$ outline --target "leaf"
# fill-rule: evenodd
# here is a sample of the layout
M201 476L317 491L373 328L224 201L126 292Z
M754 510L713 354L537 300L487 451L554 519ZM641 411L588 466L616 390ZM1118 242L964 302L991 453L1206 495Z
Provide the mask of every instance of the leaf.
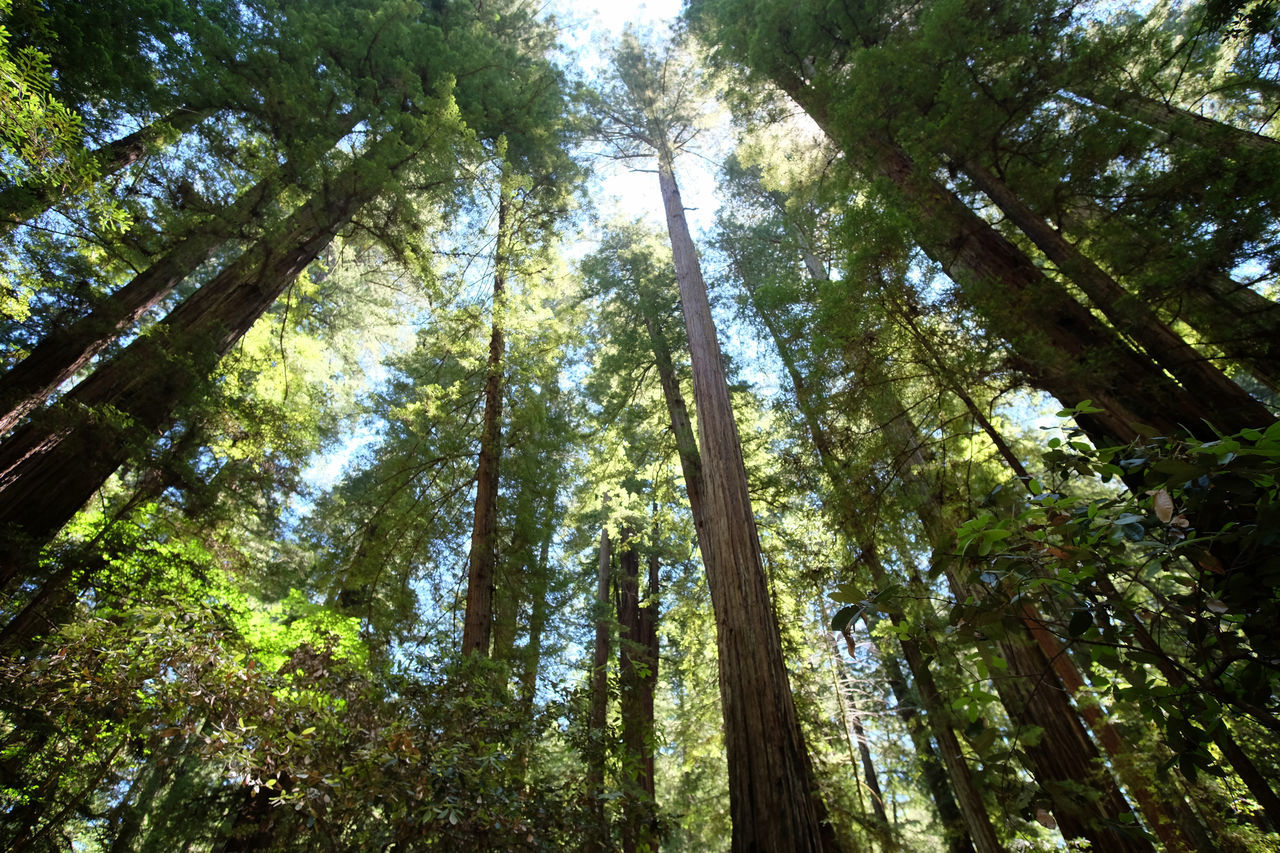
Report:
M1051 813L1042 807L1036 809L1035 820L1047 829L1056 829L1058 825L1056 820Z
M1084 634L1093 624L1092 614L1086 609L1081 609L1074 612L1068 624L1068 633L1073 637L1078 637Z
M837 611L832 618L831 623L831 631L842 632L853 621L861 614L863 608L856 605L848 605Z
M1225 614L1229 609L1225 602L1215 598L1206 600L1205 605L1206 609L1216 614Z
M1158 489L1153 496L1153 504L1156 516L1161 522L1166 524L1170 522L1173 517L1174 509L1173 501L1168 492L1163 489Z

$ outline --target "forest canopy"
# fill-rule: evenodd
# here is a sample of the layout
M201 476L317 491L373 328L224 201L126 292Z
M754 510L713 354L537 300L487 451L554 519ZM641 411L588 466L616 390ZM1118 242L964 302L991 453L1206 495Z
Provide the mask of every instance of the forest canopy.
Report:
M1280 12L1274 0L1180 2L688 0L674 21L585 28L572 6L508 0L0 0L0 848L16 851L839 851L1280 853Z

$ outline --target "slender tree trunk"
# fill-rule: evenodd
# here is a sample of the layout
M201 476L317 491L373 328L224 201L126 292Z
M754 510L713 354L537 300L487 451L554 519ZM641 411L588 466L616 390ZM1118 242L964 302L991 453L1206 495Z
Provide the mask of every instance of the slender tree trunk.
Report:
M928 659L918 641L908 636L901 636L900 644L926 710L946 768L955 790L959 806L975 849L981 853L1002 853L1003 849L996 836L983 799L974 782L961 745L950 724L949 706L940 693L933 678ZM890 581L874 549L863 551L864 559L878 588L886 588ZM897 627L906 623L901 612L890 611L890 620Z
M999 853L1003 850L996 837L982 797L975 786L961 747L948 723L946 708L934 685L926 659L917 642L909 637L902 637L900 642L927 711L927 719L939 744L944 766L959 799L958 806L945 788L940 800L936 783L930 783L947 833L950 850L954 853L976 849L980 853ZM818 452L819 460L833 488L842 533L854 543L861 539L857 508L849 496L841 461L814 407L808 384L798 366L786 338L768 312L759 310L750 278L739 269L740 278L757 315L768 331L795 391L798 408ZM865 559L871 569L874 583L883 589L889 581L874 548L862 548ZM949 800L958 811L955 815L963 818L963 826L948 822L951 811L943 805ZM824 268L811 266L810 273L826 278ZM890 615L894 625L900 625L903 621L901 613ZM891 661L893 655L883 654L882 660Z
M691 353L707 526L703 555L716 618L720 682L729 773L730 805L734 851L816 851L837 849L833 836L823 828L825 817L802 736L783 661L776 617L769 597L749 495L739 439L699 261L689 231L674 174L672 152L664 139L659 153L659 178Z
M964 817L949 783L946 770L933 745L928 726L917 710L917 705L897 657L881 652L880 657L887 681L896 701L895 712L902 721L912 740L926 788L934 801L948 846L949 853L971 853L975 850L973 842L966 831ZM869 636L874 636L875 617L864 613L863 618L866 623ZM937 721L941 725L945 725L945 721Z
M1214 426L1228 433L1268 424L1275 419L1267 409L1231 380L1158 318L1152 310L1136 296L1129 293L1036 213L998 176L974 160L966 160L961 166L977 188L987 195L1014 224L1065 274L1076 284L1112 324L1139 344L1153 359L1178 380L1186 391L1206 404L1214 416Z
M485 402L476 481L477 485L468 573L467 597L462 649L464 655L477 654L488 656L493 616L494 577L496 565L497 513L501 443L502 390L505 354L504 317L505 289L509 263L508 252L511 226L510 213L511 196L504 169L499 195L493 291L493 319L484 396Z
M886 839L891 838L892 828L884 806L884 798L869 747L869 742L861 721L861 712L857 709L854 695L846 678L840 678L849 706L849 718L867 786L871 797L873 811L877 820L884 828ZM855 644L850 634L845 632L844 636L851 656L856 655ZM838 665L842 663L837 655L836 661Z
M286 177L309 169L327 152L317 145L305 159L271 172L218 214L215 221L188 235L130 281L94 307L90 314L51 331L25 358L0 377L0 435L10 430L26 415L46 401L61 386L165 298L219 248L265 217L265 208L284 185ZM354 126L354 118L346 118L331 139L335 142Z
M370 152L350 165L281 224L176 308L156 329L136 340L69 392L59 404L60 416L25 425L0 446L0 588L34 572L35 554L82 506L130 454L132 442L149 440L168 423L176 406L211 373L218 362L361 207L378 193L391 172L414 154L395 135L378 142Z
M619 563L618 592L620 714L622 729L624 793L622 803L622 845L624 853L636 853L641 850L656 851L656 838L652 830L656 816L654 777L654 691L657 661L653 646L656 639L656 555L649 559L649 583L645 606L641 607L639 577L640 555L630 531L624 531Z
M0 235L44 212L63 198L86 191L96 182L135 163L151 149L170 144L217 110L207 108L180 108L134 132L103 146L88 154L89 172L73 184L40 182L10 187L0 192Z
M607 528L601 530L595 609L595 642L590 684L587 739L587 757L586 795L589 799L589 807L595 819L595 826L587 828L587 840L583 848L592 853L605 850L608 846L609 828L601 795L604 781L605 749L605 731L608 703L608 665L610 641L610 626L608 617L612 548Z
M1099 82L1071 86L1071 94L1167 133L1171 138L1187 140L1196 145L1216 151L1226 151L1228 157L1232 151L1272 153L1280 151L1280 140L1222 122L1155 98L1128 91Z
M1158 277L1159 286L1147 286L1140 295L1153 302L1164 304L1173 315L1184 321L1227 358L1238 363L1272 391L1280 389L1280 304L1263 296L1219 270L1206 266L1202 259L1187 256L1179 257L1180 247L1160 241L1092 202L1076 204L1058 214L1064 232L1085 238L1093 221L1103 220L1099 227L1106 229L1103 239L1091 242L1091 251L1096 251L1115 276L1148 275L1152 265L1169 273ZM1121 258L1108 245L1115 239L1142 249L1135 259Z

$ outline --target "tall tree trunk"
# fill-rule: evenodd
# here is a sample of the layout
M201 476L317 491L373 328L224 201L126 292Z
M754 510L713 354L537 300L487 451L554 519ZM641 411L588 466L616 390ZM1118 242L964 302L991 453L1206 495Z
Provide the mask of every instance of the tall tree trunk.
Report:
M1151 309L1135 295L1129 293L1036 213L998 176L975 160L966 160L961 165L976 187L988 196L1010 220L1066 275L1075 283L1114 326L1137 342L1153 359L1178 380L1186 391L1205 403L1214 416L1213 424L1224 432L1233 433L1245 428L1264 426L1275 419L1265 407L1227 377L1157 317Z
M691 354L707 527L703 555L716 618L720 684L729 775L732 846L735 851L815 851L837 849L833 836L823 828L826 813L818 797L810 759L802 737L782 655L776 618L769 595L747 485L746 474L716 333L696 251L691 238L675 178L669 142L662 140L659 155L659 178Z
M608 704L608 666L610 639L609 600L612 551L610 538L607 528L603 528L600 536L595 614L595 641L590 683L587 729L587 754L586 795L589 799L589 808L595 820L595 825L587 828L584 849L592 853L605 850L608 846L609 828L602 797L605 765L605 732Z
M1229 157L1232 151L1271 153L1280 152L1280 140L1222 122L1161 100L1100 82L1095 81L1090 83L1080 83L1069 87L1072 94L1112 111L1167 133L1171 138L1187 140L1196 145L1216 151L1225 151Z
M932 743L928 725L918 712L918 704L912 693L898 659L894 655L881 652L880 657L887 682L894 696L896 704L895 711L911 737L925 786L934 801L948 846L949 853L971 853L976 849L966 830L964 817L948 779L947 772ZM875 617L864 613L863 618L867 625L868 635L874 637ZM946 725L945 721L937 720L936 725ZM850 630L846 627L846 641Z
M1081 425L1095 437L1126 442L1139 436L1134 424L1145 424L1173 435L1183 423L1209 437L1213 435L1200 422L1214 420L1214 411L1176 385L1143 354L1135 352L1056 283L1048 279L1031 260L890 141L876 138L847 139L832 122L822 93L810 88L799 78L779 74L779 84L867 174L887 180L913 212L915 241L957 284L965 300L980 313L991 331L1008 341L1031 382L1071 406L1088 398L1105 411L1080 418Z
M141 159L149 150L172 143L202 121L215 113L213 108L180 108L132 133L90 152L87 157L88 172L73 184L40 182L10 187L0 192L0 235L39 215L62 199L88 190L95 182L127 167Z
M149 440L168 423L176 406L211 373L217 363L360 208L380 191L388 175L414 154L397 136L383 139L314 194L311 199L169 314L154 330L136 340L69 392L58 405L59 417L26 424L0 445L0 588L34 571L35 555L128 457L132 442Z
M328 150L323 144L337 141L354 126L355 117L347 117L325 143L316 144L302 159L274 170L216 215L215 220L187 235L133 279L93 307L88 315L51 331L29 354L0 378L0 435L10 430L25 416L46 401L50 395L172 292L176 286L212 256L216 250L265 217L264 209L284 186L289 176L307 172Z
M509 263L508 253L512 224L510 220L511 193L504 167L500 182L493 290L493 318L484 395L485 404L476 479L477 486L469 560L467 594L462 650L464 655L477 654L488 656L493 616L494 577L496 565L497 507L501 450L501 421L505 346L504 323L505 289Z
M656 818L654 766L654 695L657 661L656 651L657 557L652 552L648 561L649 577L645 606L641 607L639 578L640 556L636 542L629 531L624 531L619 563L617 615L619 626L619 684L623 755L621 763L624 781L621 833L624 853L636 853L641 850L656 852L656 835L653 830Z
M939 744L946 772L959 798L958 806L947 791L939 792L937 782L930 785L946 828L950 850L955 853L976 849L980 853L1002 853L983 800L974 783L959 742L947 721L947 709L936 689L924 654L915 639L903 636L900 642L927 711L927 719ZM758 317L762 320L773 341L796 394L797 406L817 450L820 463L833 489L841 532L853 543L863 540L857 507L849 495L842 462L816 411L808 383L800 370L786 337L768 312L759 309L750 277L739 267L739 276ZM864 560L871 569L874 583L883 589L889 582L874 547L863 547ZM952 811L944 805L949 799L957 817L963 817L964 826L947 822ZM809 267L815 278L826 278L825 271L819 264ZM894 625L904 624L902 613L890 615ZM882 653L882 660L892 661L892 655Z
M891 838L892 828L884 806L884 797L870 751L868 739L861 721L861 714L856 705L856 698L847 679L843 675L840 679L849 707L849 718L875 816L884 829L886 838ZM850 633L844 632L844 636L850 655L856 658L856 644ZM837 653L835 660L837 665L843 669L843 662ZM895 843L889 847L897 847Z
M1105 229L1104 239L1094 241L1090 248L1115 276L1149 275L1152 265L1168 273L1158 276L1159 286L1148 286L1139 296L1165 305L1170 312L1196 330L1208 344L1220 350L1226 358L1235 361L1271 390L1280 389L1280 305L1205 263L1203 259L1180 255L1179 246L1163 242L1092 202L1078 202L1056 214L1065 233L1082 237L1090 234L1092 222L1103 220L1096 228ZM1109 248L1112 239L1142 249L1134 258L1122 257Z

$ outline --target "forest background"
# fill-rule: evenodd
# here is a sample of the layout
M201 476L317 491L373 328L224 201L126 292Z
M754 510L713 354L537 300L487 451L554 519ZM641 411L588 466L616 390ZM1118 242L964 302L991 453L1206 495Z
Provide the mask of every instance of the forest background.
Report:
M1175 3L691 0L676 22L582 24L571 10L512 0L0 0L0 671L0 841L10 850L945 850L1280 851L1280 499L1280 310L1277 306L1280 71L1275 0Z

